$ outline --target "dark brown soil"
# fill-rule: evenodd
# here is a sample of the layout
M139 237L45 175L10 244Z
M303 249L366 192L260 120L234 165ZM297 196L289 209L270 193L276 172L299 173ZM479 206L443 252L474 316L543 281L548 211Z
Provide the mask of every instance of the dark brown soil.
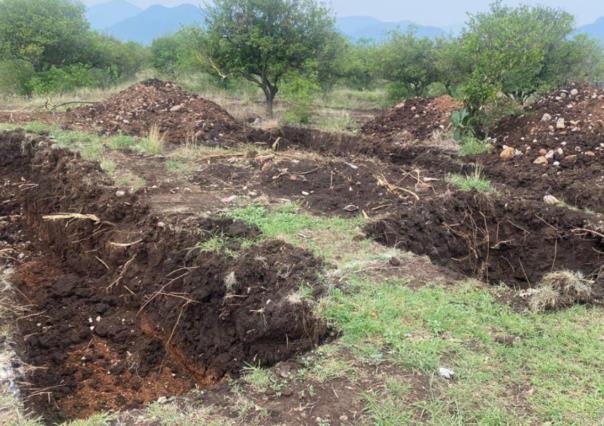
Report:
M426 254L435 262L467 275L497 283L502 282L523 287L534 285L549 271L565 269L582 272L588 277L598 280L599 285L604 286L604 238L601 234L604 227L604 221L596 216L526 200L504 199L473 193L456 193L428 201L368 225L366 229L369 235L382 243L420 254Z
M19 266L14 280L23 299L18 302L32 307L33 314L18 321L21 357L34 367L26 380L32 384L24 390L33 409L49 421L86 416L100 410L112 410L139 406L158 397L183 393L195 386L206 386L217 381L227 373L236 373L244 363L270 365L313 347L327 334L326 326L317 320L308 301L291 297L303 283L321 293L318 275L322 263L309 253L277 241L269 241L240 252L238 258L195 249L197 244L218 234L234 241L259 237L259 230L234 221L191 218L160 219L149 214L147 206L135 196L116 197L115 189L96 165L82 161L76 154L49 147L44 140L30 142L20 133L2 134L2 196L10 203L3 203L3 215L22 215L21 226L34 237L36 253ZM96 215L100 221L78 219L46 220L41 216L68 212Z
M451 124L450 119L451 113L462 106L459 102L448 96L443 96L434 98L415 98L409 99L384 112L365 124L362 128L362 134L381 140L392 142L410 142L415 140L422 141L431 137L434 131L445 131L450 129Z
M173 83L152 79L134 85L102 102L68 111L65 115L63 124L68 127L100 130L108 134L115 134L119 132L135 136L147 136L152 126L158 126L167 142L175 144L195 143L200 142L226 145L247 140L250 129L236 120L227 112L216 104L184 90Z

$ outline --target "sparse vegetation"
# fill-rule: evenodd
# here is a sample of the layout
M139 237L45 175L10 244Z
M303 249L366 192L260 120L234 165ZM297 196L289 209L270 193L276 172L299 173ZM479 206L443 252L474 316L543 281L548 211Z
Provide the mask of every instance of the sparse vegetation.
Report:
M489 180L483 178L481 169L479 166L475 166L473 174L464 176L453 174L448 177L448 181L453 185L459 189L463 191L470 191L475 190L479 192L486 192L484 193L492 192L494 190Z
M164 136L157 125L153 125L149 130L147 136L142 138L138 142L137 147L141 149L144 152L151 155L161 155L164 150L165 140Z
M474 137L465 137L459 142L460 148L458 154L463 157L466 156L475 156L480 155L491 152L493 146L488 143L480 140Z

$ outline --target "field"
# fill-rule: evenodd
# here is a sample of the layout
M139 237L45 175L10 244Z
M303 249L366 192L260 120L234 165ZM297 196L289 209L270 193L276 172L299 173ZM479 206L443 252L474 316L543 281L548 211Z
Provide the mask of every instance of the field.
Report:
M497 125L489 142L452 140L451 113L460 106L452 97L414 98L382 112L368 99L352 107L343 100L322 106L315 128L282 126L257 119L257 105L224 101L224 107L165 81L150 79L110 95L102 101L41 112L34 103L0 113L0 327L1 417L11 425L64 423L81 425L280 424L336 425L465 424L604 424L604 92L586 85L553 92Z

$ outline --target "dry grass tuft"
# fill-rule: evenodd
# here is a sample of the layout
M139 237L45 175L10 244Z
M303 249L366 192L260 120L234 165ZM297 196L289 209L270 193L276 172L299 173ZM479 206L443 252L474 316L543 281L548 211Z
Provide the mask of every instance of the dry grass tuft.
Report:
M592 291L593 281L586 279L581 272L563 271L557 271L546 275L539 284L537 288L523 292L521 296L525 297L531 310L541 312L561 309L569 307L577 303L586 303L592 300Z
M150 128L147 136L140 141L139 146L143 151L149 154L154 155L160 155L164 152L165 139L165 135L162 134L158 126L155 124L150 127Z

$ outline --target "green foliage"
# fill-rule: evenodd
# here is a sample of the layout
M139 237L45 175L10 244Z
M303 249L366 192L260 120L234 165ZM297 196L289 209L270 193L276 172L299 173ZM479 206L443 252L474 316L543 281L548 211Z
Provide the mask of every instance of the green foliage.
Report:
M23 95L30 92L30 81L34 74L33 66L27 61L19 59L9 59L0 62L0 92L10 94Z
M285 114L284 121L289 124L309 124L312 114L312 106L313 100L320 91L320 86L313 77L307 77L298 73L293 73L287 76L282 85L282 98L291 105Z
M486 193L494 191L490 181L483 178L480 168L477 166L473 175L463 176L455 174L449 176L448 181L453 185L462 191L470 191L475 190L479 192L484 192Z
M176 33L155 39L150 47L151 59L151 65L157 70L168 75L174 76L186 72L194 70L200 61L198 47L199 42L198 38L200 34L198 29L194 28L185 28Z
M122 43L109 37L92 32L84 15L85 9L81 3L68 0L2 0L0 4L0 55L3 59L0 63L0 90L4 93L29 94L44 94L62 92L80 87L105 86L135 74L147 61L147 50L136 43Z
M89 66L78 64L74 64L62 68L58 68L53 65L48 70L37 73L29 82L29 86L34 94L39 95L43 95L51 93L63 93L81 87L95 87L97 79L93 71Z
M492 145L482 141L475 137L468 136L460 139L460 148L458 152L459 156L474 156L483 154L492 151Z
M315 65L320 58L326 44L335 33L333 21L324 7L314 0L218 0L206 8L207 18L207 31L200 39L206 69L224 78L238 76L247 79L262 89L266 99L268 114L272 115L273 102L278 92L282 79L290 73Z
M389 40L380 48L379 61L380 76L391 81L388 90L390 100L394 102L406 97L424 95L428 86L437 81L436 54L435 44L433 40L426 38L417 38L413 30L406 33L396 32L392 33Z

